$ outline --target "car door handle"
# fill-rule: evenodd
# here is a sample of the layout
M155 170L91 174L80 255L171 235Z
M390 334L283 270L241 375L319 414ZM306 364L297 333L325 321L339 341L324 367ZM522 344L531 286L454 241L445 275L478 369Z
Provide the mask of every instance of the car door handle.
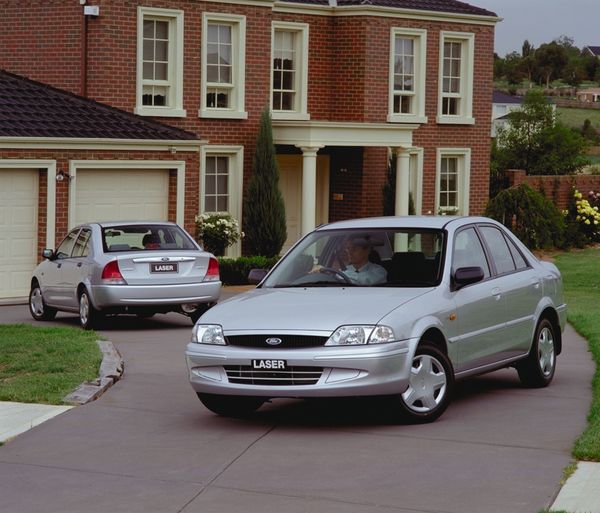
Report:
M61 268L62 267L62 263L58 263L57 266L57 268Z
M77 265L77 267L80 267L78 268L82 267L83 263L81 262L80 261Z
M532 280L532 284L534 289L536 289L536 290L540 288L540 281L538 280Z
M496 300L500 300L502 295L501 292L500 288L496 287L491 290L492 294L495 298Z

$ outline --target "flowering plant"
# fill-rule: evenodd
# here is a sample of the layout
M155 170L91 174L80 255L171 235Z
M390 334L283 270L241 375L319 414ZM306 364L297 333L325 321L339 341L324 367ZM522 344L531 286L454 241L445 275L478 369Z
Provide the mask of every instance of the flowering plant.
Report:
M237 242L244 237L244 233L240 229L238 222L228 213L206 213L195 216L196 228L196 235L199 242L203 245L204 249L211 252L217 256L222 256L226 248Z
M600 194L591 191L587 194L589 199L585 199L580 191L575 188L573 192L574 204L574 210L571 214L574 218L579 229L590 242L596 242L600 241L600 213L598 204L594 206L589 202L596 203L600 203Z

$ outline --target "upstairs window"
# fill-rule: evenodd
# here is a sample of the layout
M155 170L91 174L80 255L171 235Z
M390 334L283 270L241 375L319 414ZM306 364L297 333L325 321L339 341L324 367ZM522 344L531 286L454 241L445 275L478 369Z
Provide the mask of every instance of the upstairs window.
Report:
M247 114L244 110L245 80L245 17L236 15L204 13L203 18L202 53L202 105L199 113L200 117L229 118L246 118Z
M442 32L440 40L440 84L438 114L437 123L473 124L472 111L472 99L474 64L474 35L465 33Z
M425 111L425 64L426 30L392 28L390 50L390 100L388 122L426 122Z
M273 26L272 47L272 110L274 119L309 119L306 102L307 94L307 66L308 44L308 25L304 24L276 22Z
M142 115L177 117L185 116L183 105L183 12L176 10L138 7L138 42L137 75L137 103L135 113Z

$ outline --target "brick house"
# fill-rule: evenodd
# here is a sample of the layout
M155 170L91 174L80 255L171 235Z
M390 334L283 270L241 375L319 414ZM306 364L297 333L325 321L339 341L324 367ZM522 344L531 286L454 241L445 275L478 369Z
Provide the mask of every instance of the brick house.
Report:
M226 210L241 219L244 188L250 176L259 116L265 105L271 109L288 225L288 246L319 223L352 217L380 215L383 210L381 193L391 152L396 153L397 214L406 214L411 193L417 213L482 213L488 196L494 28L499 19L494 13L454 0L137 0L97 0L92 6L75 0L6 0L0 18L0 69L15 75L53 87L51 92L92 107L109 109L116 118L97 134L80 131L88 114L59 134L41 131L27 135L0 128L0 190L18 202L9 188L23 187L30 235L21 251L35 262L41 246L54 247L72 224L93 219L160 218L175 220L192 232L195 213ZM0 260L21 260L7 251L18 236L0 220ZM28 98L47 127L61 116L34 95ZM122 125L124 117L137 124L138 137L109 128ZM0 298L22 294L23 284L0 290ZM26 169L32 177L27 185L15 184ZM24 277L33 264L16 264ZM240 254L240 246L231 248L231 255ZM156 138L159 125L165 132Z

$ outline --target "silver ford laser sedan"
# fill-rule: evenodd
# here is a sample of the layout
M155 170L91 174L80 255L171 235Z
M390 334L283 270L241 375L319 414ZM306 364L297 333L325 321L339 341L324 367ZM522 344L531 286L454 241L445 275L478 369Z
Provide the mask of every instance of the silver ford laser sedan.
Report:
M251 413L272 397L293 397L388 396L398 415L412 422L430 422L439 417L449 404L455 380L505 367L515 367L524 386L545 387L553 380L566 316L560 272L553 264L540 261L511 233L496 221L481 217L410 217L375 218L344 221L320 227L299 241L260 282L256 289L223 302L206 312L195 325L186 353L190 383L205 407L218 414L235 416Z
M176 311L186 314L195 322L205 310L217 302L221 288L218 262L214 256L201 248L186 231L174 223L160 222L113 222L85 224L72 229L56 250L44 249L44 259L33 272L29 302L30 314L37 320L52 320L58 310L78 312L82 327L89 330L105 315L127 313L149 318L156 313Z

